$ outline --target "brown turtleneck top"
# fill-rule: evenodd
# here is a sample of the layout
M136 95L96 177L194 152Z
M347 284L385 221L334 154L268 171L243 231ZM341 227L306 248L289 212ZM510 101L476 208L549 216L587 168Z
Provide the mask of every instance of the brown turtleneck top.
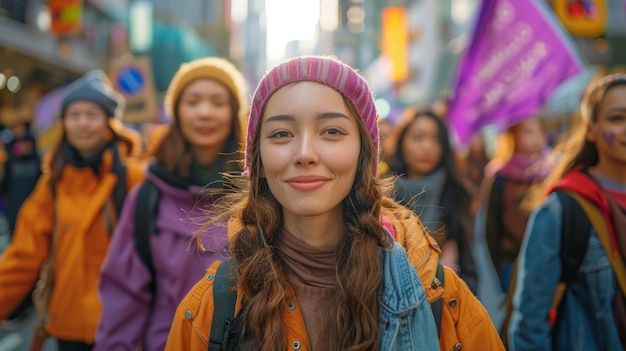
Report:
M275 247L278 254L285 263L286 275L296 294L302 313L312 348L315 348L320 331L324 324L321 305L325 304L324 302L335 283L334 265L335 257L335 248L319 248L311 246L285 230L277 238Z

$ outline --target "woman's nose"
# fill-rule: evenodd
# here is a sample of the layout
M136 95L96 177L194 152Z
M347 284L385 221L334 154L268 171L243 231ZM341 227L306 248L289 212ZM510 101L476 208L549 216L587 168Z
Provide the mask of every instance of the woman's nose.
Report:
M203 116L203 117L210 116L212 109L212 108L211 104L207 102L202 102L204 103L199 104L197 111L198 115Z
M306 135L298 139L298 146L295 157L296 164L305 166L317 164L319 161L319 156L317 152L317 147L315 143L315 138L311 136Z

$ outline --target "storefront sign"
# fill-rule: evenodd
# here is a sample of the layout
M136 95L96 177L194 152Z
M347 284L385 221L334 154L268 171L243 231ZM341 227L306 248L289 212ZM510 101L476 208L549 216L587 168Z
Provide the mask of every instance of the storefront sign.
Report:
M83 15L83 5L82 0L48 0L48 5L51 17L51 25L50 29L53 34L60 36L64 36L77 33L81 27Z

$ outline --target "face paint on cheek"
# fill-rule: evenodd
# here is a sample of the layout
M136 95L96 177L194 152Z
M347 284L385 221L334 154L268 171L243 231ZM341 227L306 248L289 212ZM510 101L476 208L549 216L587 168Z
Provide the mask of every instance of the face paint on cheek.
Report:
M616 133L614 132L602 132L602 136L605 142L608 146L611 146L613 143L616 136Z

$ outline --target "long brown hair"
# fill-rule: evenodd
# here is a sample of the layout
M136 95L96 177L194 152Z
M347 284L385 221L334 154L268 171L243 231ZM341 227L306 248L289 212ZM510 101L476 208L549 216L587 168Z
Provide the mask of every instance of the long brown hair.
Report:
M185 177L189 175L190 167L193 159L193 155L191 146L182 133L180 123L178 108L180 100L180 95L174 105L173 112L173 121L170 125L166 134L160 141L153 152L156 162L165 166L168 170ZM239 118L240 107L232 91L227 88L231 110L231 131L221 152L225 154L229 154L241 156L239 153L243 139L243 127ZM240 162L235 163L229 163L226 171L232 171L239 170L243 167Z
M578 166L591 167L597 165L599 158L597 148L595 144L587 140L586 135L590 124L596 123L598 109L607 93L612 87L626 85L626 74L612 74L596 80L590 83L581 101L580 110L580 115L582 119L577 121L571 131L564 136L562 140L554 149L555 153L559 155L555 166L546 179L546 180L533 189L526 202L526 207L532 210L542 204L545 199L546 193L549 189L565 175Z
M355 180L349 193L342 202L344 220L346 225L345 234L337 245L335 267L336 286L329 294L329 303L320 307L327 320L316 348L322 350L378 350L380 340L378 294L383 272L378 249L390 247L393 241L380 224L380 210L383 194L388 193L390 181L377 179L374 174L377 150L363 123L350 103L343 99L357 122L362 143ZM237 221L243 225L230 240L231 255L238 264L239 284L246 306L243 313L243 334L253 337L257 342L256 348L267 351L281 349L284 344L285 329L282 316L287 301L288 281L284 272L284 264L272 246L276 237L281 234L283 218L281 205L272 194L266 180L261 177L260 140L260 128L257 128L253 144L249 178L237 177L238 191L222 198L219 204L222 210L219 218Z

